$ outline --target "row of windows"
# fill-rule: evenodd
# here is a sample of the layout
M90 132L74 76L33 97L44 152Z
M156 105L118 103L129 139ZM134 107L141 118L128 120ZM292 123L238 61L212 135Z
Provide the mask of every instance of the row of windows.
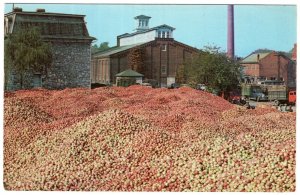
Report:
M170 31L158 31L158 38L170 38Z
M22 29L27 29L31 27L36 27L40 28L42 36L43 35L85 35L86 33L84 30L84 24L79 24L81 23L75 24L58 23L54 23L36 22L22 22L18 25L20 25Z
M272 77L261 76L257 78L259 79L258 80L264 81L265 80L277 80L277 77L276 76ZM280 80L283 81L284 80L283 77L280 77Z

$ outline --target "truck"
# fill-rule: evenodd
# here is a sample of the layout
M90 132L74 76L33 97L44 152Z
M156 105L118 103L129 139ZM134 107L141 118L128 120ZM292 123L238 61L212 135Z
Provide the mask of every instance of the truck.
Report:
M241 94L243 99L252 99L258 101L264 100L268 100L268 97L266 93L262 88L261 85L255 84L242 84L241 87L242 90L241 91L242 93Z
M284 83L283 81L265 81L258 84L243 84L241 85L242 89L242 96L247 99L253 99L257 101L265 100L270 101L274 101L274 104L277 105L282 104L280 103L295 104L296 102L296 91L288 88Z

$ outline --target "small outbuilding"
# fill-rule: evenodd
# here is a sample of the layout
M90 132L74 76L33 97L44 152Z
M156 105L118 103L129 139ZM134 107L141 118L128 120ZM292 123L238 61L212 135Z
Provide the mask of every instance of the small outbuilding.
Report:
M140 84L142 83L142 79L144 76L144 75L137 72L131 69L128 69L115 75L116 77L116 82L117 86L122 86L126 87L131 85L138 84L136 83Z

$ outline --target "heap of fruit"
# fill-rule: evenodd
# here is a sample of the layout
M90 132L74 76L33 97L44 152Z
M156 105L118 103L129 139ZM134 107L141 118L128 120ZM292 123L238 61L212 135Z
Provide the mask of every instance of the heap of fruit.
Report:
M295 113L283 113L268 107L249 110L232 104L212 94L184 87L177 89L155 89L139 86L132 86L127 88L115 87L92 89L67 89L59 91L42 89L17 91L13 93L5 93L4 104L4 187L8 190L75 190L98 191L273 191L295 191L296 118Z

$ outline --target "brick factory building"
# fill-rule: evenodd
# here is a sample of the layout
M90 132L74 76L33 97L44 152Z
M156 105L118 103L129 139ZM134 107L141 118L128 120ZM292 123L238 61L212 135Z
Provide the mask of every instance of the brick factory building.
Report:
M20 8L15 8L12 12L5 14L4 26L5 36L9 34L14 33L21 29L28 29L34 27L38 27L41 32L43 40L51 43L52 55L53 60L51 65L47 70L47 74L31 71L26 72L24 81L24 88L44 87L50 89L60 89L68 87L86 87L90 88L91 84L90 70L91 64L91 43L95 38L91 37L88 32L83 15L56 13L51 13L47 12L43 9L39 9L35 12L25 12ZM7 89L12 90L20 89L20 82L18 76L15 72L11 72L8 82Z
M136 32L130 34L126 33L117 37L117 46L102 52L96 53L92 55L92 83L111 84L115 84L116 79L114 75L128 69L132 68L129 59L131 54L130 53L134 51L139 51L142 56L142 71L137 71L144 75L144 79L150 79L154 80L162 87L166 87L175 82L176 73L179 66L183 64L184 61L192 58L199 50L187 45L174 40L173 35L174 28L165 24L151 28L149 28L149 19L152 17L141 15L134 18L138 21L138 27L136 28Z
M294 62L290 59L284 55L277 52L269 52L267 53L258 53L252 54L248 56L241 61L241 65L243 66L244 74L245 79L249 82L257 83L257 82L265 80L279 80L283 81L287 86L292 88L296 87L296 66Z

